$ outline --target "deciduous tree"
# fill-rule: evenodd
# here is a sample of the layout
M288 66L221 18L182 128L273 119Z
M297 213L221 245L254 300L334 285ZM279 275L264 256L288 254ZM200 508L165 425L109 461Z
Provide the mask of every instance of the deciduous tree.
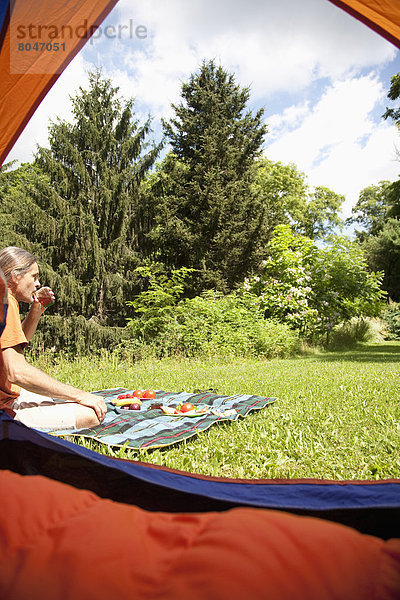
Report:
M294 232L288 225L280 225L275 229L273 237L267 246L265 258L261 265L259 273L245 282L244 289L257 295L261 304L264 308L266 317L278 319L301 331L303 335L312 335L316 333L329 333L335 325L354 316L376 316L382 309L381 273L370 273L363 251L358 244L340 236L333 237L327 246L320 248L309 238Z
M371 185L365 188L360 192L358 200L352 210L352 217L348 219L348 223L359 224L364 228L360 231L356 231L357 238L362 241L371 235L376 235L383 227L391 208L391 196L390 192L391 182L387 181L382 181L375 185Z
M383 289L387 292L389 297L396 302L400 302L400 221L397 219L389 218L377 234L369 236L364 240L363 247L369 264L372 269L383 271L384 275L382 283Z
M344 197L323 186L318 186L313 189L308 185L306 175L298 170L295 164L287 165L264 158L255 164L256 171L255 186L259 195L263 202L266 209L265 218L265 230L269 239L274 228L280 224L291 224L295 230L313 239L324 238L343 223L339 216L340 210Z

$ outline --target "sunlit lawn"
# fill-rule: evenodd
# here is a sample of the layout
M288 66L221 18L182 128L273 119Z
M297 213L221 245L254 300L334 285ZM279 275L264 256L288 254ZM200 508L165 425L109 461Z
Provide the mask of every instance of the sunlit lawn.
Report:
M87 390L96 390L121 386L128 388L150 388L174 392L216 388L221 395L238 393L264 395L279 398L274 404L234 423L217 425L183 443L162 450L144 451L127 451L109 447L81 438L80 442L101 453L140 460L203 474L241 478L287 478L376 479L400 477L400 405L399 398L400 342L387 342L361 346L356 351L325 353L291 359L265 361L242 359L229 360L214 359L149 361L133 364L119 361L116 357L84 358L73 361L60 360L57 365L50 365L45 357L35 363L60 379Z

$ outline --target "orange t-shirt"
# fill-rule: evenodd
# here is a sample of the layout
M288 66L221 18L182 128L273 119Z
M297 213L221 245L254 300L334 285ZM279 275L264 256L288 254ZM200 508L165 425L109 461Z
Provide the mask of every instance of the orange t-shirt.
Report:
M0 339L0 344L1 348L0 355L0 409L8 407L20 395L20 387L10 382L7 377L4 366L2 351L8 348L20 345L26 346L28 342L22 328L18 302L9 292L8 295L8 305L6 325Z

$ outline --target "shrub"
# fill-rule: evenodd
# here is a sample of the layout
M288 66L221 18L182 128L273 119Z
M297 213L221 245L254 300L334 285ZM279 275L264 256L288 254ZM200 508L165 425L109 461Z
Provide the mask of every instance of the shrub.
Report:
M293 232L289 225L281 225L275 228L273 237L266 248L266 257L260 265L259 273L244 282L243 289L257 295L267 317L277 319L300 331L301 335L311 339L317 335L324 334L329 335L333 328L341 322L350 320L353 316L375 316L381 313L383 293L380 288L381 274L369 272L365 258L359 245L339 236L331 237L329 245L319 248L311 239Z
M299 343L298 334L284 324L271 320L265 320L253 296L232 294L225 296L217 292L210 291L191 299L181 300L167 310L162 305L156 312L154 304L149 311L143 309L141 318L129 319L128 328L132 338L119 346L122 353L131 353L134 358L139 359L149 355L157 357L174 356L178 355L188 357L205 355L212 356L257 356L267 358L278 356L288 356L297 350ZM135 302L140 304L140 296Z
M353 317L353 318L334 327L329 336L329 341L327 345L328 349L335 349L335 350L354 347L360 342L365 342L380 341L383 339L382 330L382 325L378 319L365 318L361 317Z
M382 319L385 324L387 330L387 334L386 338L390 340L391 339L400 339L400 303L391 302L387 308L382 314Z

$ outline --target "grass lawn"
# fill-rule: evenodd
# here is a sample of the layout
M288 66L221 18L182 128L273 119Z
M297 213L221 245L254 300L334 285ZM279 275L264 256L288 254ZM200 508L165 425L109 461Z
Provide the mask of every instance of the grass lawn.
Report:
M55 365L49 365L46 356L34 363L59 379L87 390L95 390L116 387L161 389L174 392L217 387L219 394L241 393L262 395L279 398L274 404L237 422L218 425L185 442L162 450L144 451L127 451L109 447L81 438L80 443L105 454L140 460L196 473L239 478L288 478L379 479L400 477L400 405L399 398L400 342L360 345L357 350L345 352L327 352L303 357L265 361L244 359L151 360L134 364L119 361L113 356L98 358L81 358L74 361L61 360Z

